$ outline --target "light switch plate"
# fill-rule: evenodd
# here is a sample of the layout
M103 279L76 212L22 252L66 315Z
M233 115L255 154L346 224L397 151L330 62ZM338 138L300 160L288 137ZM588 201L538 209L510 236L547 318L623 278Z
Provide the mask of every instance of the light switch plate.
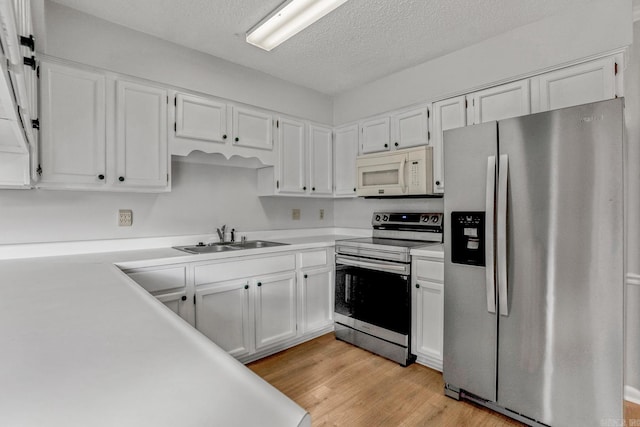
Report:
M119 210L119 215L118 220L119 226L132 226L132 210Z

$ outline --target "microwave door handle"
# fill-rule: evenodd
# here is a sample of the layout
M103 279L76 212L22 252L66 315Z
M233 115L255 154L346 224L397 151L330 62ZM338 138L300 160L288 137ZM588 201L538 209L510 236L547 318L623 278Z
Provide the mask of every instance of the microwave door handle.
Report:
M407 159L404 157L400 165L399 174L399 181L401 189L401 190L404 194L406 192L405 179L405 168Z

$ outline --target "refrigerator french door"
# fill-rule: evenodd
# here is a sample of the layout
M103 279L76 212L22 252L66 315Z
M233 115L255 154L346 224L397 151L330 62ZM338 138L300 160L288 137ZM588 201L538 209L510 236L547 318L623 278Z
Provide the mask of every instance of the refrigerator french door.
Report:
M445 394L455 398L466 397L531 425L569 426L596 425L623 419L623 296L624 292L623 177L623 102L622 98L446 131L444 138L445 183L445 265L444 366Z

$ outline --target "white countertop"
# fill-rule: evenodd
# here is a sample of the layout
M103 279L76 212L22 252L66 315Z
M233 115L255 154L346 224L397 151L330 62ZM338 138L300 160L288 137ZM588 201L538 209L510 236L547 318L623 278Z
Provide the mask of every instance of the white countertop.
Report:
M435 258L444 260L444 244L431 244L424 246L411 249L410 254L413 256L426 257L431 258Z
M242 256L333 245L336 239L350 236L325 235L318 236L292 237L277 240L291 245L229 253L191 255L170 248L5 260L0 263L0 425L41 426L285 426L310 425L310 417L303 409L253 373L181 319L140 287L135 285L114 264L131 268L148 264L171 263Z

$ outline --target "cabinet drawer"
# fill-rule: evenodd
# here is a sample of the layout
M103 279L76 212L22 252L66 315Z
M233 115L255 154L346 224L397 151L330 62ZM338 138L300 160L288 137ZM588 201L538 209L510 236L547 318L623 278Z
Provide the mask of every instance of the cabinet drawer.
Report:
M126 271L127 275L149 292L155 294L172 289L184 288L186 285L186 266L171 266L171 267L143 269L130 270Z
M328 262L327 250L321 250L304 252L300 253L300 267L303 268L321 266L326 266Z
M295 270L295 254L287 254L278 256L254 259L248 259L232 260L219 263L196 266L194 271L195 285L251 277L285 271Z
M443 282L444 278L444 262L423 260L417 259L419 260L414 261L416 274L418 280L423 279L430 280L434 280L438 282Z

